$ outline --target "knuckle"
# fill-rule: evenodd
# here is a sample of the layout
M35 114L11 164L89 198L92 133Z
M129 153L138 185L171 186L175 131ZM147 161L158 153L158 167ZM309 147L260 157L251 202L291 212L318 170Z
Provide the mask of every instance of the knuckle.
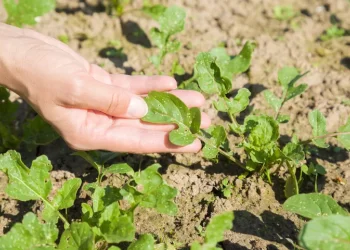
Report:
M106 112L107 114L118 115L126 112L127 108L129 104L126 98L128 97L120 91L114 91L112 94L108 103L108 105L106 108Z
M69 83L66 90L68 95L65 96L68 97L65 104L72 106L75 106L80 104L80 101L83 95L84 87L84 81L78 76L74 76L76 77L73 77L70 84Z

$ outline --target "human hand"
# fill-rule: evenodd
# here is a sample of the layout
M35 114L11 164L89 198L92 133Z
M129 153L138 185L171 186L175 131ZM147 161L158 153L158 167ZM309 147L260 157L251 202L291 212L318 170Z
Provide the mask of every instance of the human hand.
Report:
M2 48L0 56L0 79L5 86L16 92L31 104L33 108L49 122L60 134L70 147L79 150L93 150L97 149L121 152L146 153L159 152L198 152L201 148L201 143L197 139L193 144L183 147L179 147L171 144L168 139L168 132L175 127L171 125L157 125L144 123L139 119L147 113L147 105L141 97L151 91L170 91L181 99L190 107L200 107L204 102L204 98L200 93L193 91L175 90L177 84L173 78L165 76L130 76L119 74L109 74L97 65L91 65L84 59L64 44L54 39L29 30L16 28L6 25L0 25L0 44ZM209 127L210 121L207 115L203 113L201 127Z

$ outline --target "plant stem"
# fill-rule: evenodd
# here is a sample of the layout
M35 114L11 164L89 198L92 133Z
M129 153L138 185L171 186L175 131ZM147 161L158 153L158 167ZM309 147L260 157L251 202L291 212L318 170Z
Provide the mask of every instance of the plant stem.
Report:
M291 175L294 182L296 193L297 194L299 194L299 184L296 176L293 170L293 166L291 166L290 162L286 161L286 163L288 167L289 172Z
M242 163L227 152L223 150L219 147L210 143L206 138L202 136L197 134L197 138L206 144L207 144L212 147L216 148L220 154L224 156L228 159L236 164L240 167L245 170L247 170L245 166Z
M70 224L64 216L58 211L57 210L59 218L63 221L64 225L64 228L68 228L70 225ZM53 208L54 208L52 204L46 199L42 198L43 202L47 205Z
M307 144L311 142L312 142L312 140L318 139L322 139L331 137L335 137L341 135L350 135L350 132L333 132L335 133L324 134L326 135L317 136L311 139L306 140L299 142L302 144Z
M186 87L186 86L198 78L196 77L198 76L194 75L192 77L182 82L179 86L179 88L183 88L182 89Z

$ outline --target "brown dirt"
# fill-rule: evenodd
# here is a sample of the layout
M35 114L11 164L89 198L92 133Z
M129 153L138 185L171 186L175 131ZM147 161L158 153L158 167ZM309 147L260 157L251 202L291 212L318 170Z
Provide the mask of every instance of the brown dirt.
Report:
M189 75L197 54L215 47L221 42L225 42L229 53L233 55L240 51L241 46L236 39L244 41L254 39L258 44L249 73L234 80L234 90L246 86L253 93L251 105L256 110L271 112L264 101L261 92L267 88L278 93L279 89L276 80L277 70L286 65L298 67L303 71L311 71L303 80L310 86L307 92L286 105L281 112L291 114L291 122L281 126L282 142L288 139L294 131L302 138L307 138L311 131L307 119L308 112L315 107L328 116L328 131L335 131L350 115L350 107L340 103L345 98L350 98L350 77L349 52L350 36L327 42L316 41L320 34L331 25L329 19L331 14L336 14L344 28L350 29L350 3L345 0L314 0L310 1L294 0L287 1L267 0L218 0L214 4L198 0L177 0L173 1L156 1L166 4L183 6L187 13L186 30L178 36L184 46L178 55L170 56L165 63L165 69L169 69L172 62L177 56ZM180 248L195 240L202 240L195 227L204 224L215 214L229 210L235 212L234 230L226 233L222 248L227 249L293 249L293 245L296 241L298 232L304 221L295 215L283 211L283 172L275 178L272 186L263 181L260 177L254 175L242 180L238 178L241 171L223 159L217 164L203 161L200 154L169 155L155 156L163 166L163 174L168 183L180 190L176 202L179 207L179 215L172 217L158 214L146 209L138 210L136 221L139 233L151 232L159 236L161 240L175 242ZM58 11L42 17L41 22L33 29L56 38L62 35L68 36L69 40L68 45L90 61L100 65L110 72L128 73L141 72L152 74L157 73L148 62L148 57L155 52L148 39L140 30L147 31L156 24L139 12L130 12L120 19L109 16L102 11L99 1L58 0ZM319 163L326 167L328 174L319 180L319 189L324 193L329 194L349 209L350 205L350 164L349 153L342 150L335 154L336 148L318 152ZM94 170L79 158L67 155L71 151L59 140L51 146L40 148L40 153L48 154L54 165L52 176L56 188L69 177L76 176L90 182L95 176ZM4 233L15 222L20 221L25 212L40 209L40 204L19 202L9 199L4 193L5 177L0 174L0 204L1 208L0 227ZM298 27L293 30L287 22L281 22L273 19L273 7L278 4L289 4L305 13L296 18ZM119 40L126 56L121 58L102 58L103 50L109 47L112 40ZM235 184L231 199L223 198L217 189L221 180L227 176ZM131 155L119 158L137 167L142 160L142 167L155 160L151 157ZM211 117L214 124L226 124L225 117L216 114L209 101L204 109ZM114 185L120 185L118 177L111 177L108 182ZM134 1L130 9L140 7L141 1ZM25 160L33 159L35 152L24 156ZM305 190L309 190L313 183L307 183ZM0 11L1 20L6 17ZM79 207L72 211L78 213Z

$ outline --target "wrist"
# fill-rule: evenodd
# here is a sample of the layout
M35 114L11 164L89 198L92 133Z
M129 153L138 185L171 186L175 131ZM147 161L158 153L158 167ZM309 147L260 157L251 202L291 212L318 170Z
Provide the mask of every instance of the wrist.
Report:
M19 69L21 65L19 58L18 58L21 53L19 52L20 46L17 41L20 39L21 29L4 24L0 24L0 85L19 93L21 88L21 84L19 80Z

